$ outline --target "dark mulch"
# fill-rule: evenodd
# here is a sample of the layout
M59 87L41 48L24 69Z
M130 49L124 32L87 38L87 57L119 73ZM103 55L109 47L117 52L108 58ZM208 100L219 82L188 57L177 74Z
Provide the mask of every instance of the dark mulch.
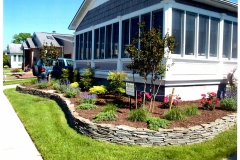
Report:
M177 127L182 127L186 128L211 122L213 122L217 119L232 113L236 113L236 111L229 111L223 110L218 106L212 111L207 110L203 110L200 100L197 100L193 101L183 101L179 102L177 107L183 107L187 105L192 105L194 104L198 106L201 115L197 115L189 117L185 120L181 121L171 121L171 124L166 128L171 129ZM117 109L117 115L118 117L116 121L98 122L99 123L105 124L120 125L125 125L137 128L148 128L147 123L143 122L132 122L127 119L128 116L130 111L129 99L128 97L124 97L120 100L125 103L124 107L120 108ZM68 98L71 102L75 106L76 112L78 112L81 117L88 119L92 121L94 117L94 115L98 114L102 109L105 103L113 101L116 97L109 95L98 97L96 103L98 107L97 109L85 110L77 109L76 107L79 105L78 100L81 97L78 95L74 98ZM163 103L155 100L154 105L154 109L151 115L155 117L163 117L163 114L169 109L167 108L163 108ZM134 98L132 98L131 102L131 109L135 109L135 103ZM28 85L27 88L31 88L34 86L32 85ZM53 89L50 87L48 87L46 90ZM146 108L149 108L149 105L146 105Z

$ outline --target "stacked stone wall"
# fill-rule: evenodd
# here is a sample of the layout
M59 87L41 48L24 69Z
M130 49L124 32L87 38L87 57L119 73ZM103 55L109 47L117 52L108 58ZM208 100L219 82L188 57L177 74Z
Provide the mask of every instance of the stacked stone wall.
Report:
M79 116L75 110L74 105L70 103L70 101L61 94L54 93L54 90L50 90L46 91L37 89L30 88L26 88L23 86L17 86L16 89L19 92L38 96L51 99L56 101L59 106L61 107L65 114L69 125L80 133L101 141L116 143L120 144L148 146L159 146L180 145L184 145L198 143L208 140L213 138L220 133L230 128L236 124L237 118L237 114L231 114L215 120L216 121L206 124L201 124L201 125L188 128L161 129L157 131L150 130L146 128L135 128L123 125L116 126L108 124L98 124Z

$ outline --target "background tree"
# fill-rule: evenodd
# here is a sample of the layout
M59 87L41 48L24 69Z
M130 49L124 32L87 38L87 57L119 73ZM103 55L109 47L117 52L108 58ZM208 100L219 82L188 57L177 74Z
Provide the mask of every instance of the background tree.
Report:
M147 78L150 73L151 75L151 87L150 91L151 95L151 102L156 99L155 98L157 94L163 78L165 74L165 71L169 68L171 64L168 64L169 54L174 52L174 48L176 47L177 43L175 43L175 40L173 36L169 36L168 32L162 39L161 31L162 30L153 28L150 30L146 30L148 29L144 28L145 24L144 21L143 23L139 23L139 26L141 30L141 32L137 34L137 38L133 38L132 43L124 49L130 54L130 56L132 63L131 63L126 67L133 71L133 73L137 73L141 76L143 77L143 82L144 86L143 93L143 107L145 104L145 100L146 86L148 78ZM160 80L160 82L159 86L157 90L155 90L155 84L156 80ZM137 46L139 40L140 44L140 50ZM152 102L150 105L150 109L151 111L152 104Z
M54 46L51 42L49 46L46 42L44 45L43 43L43 47L40 52L40 59L43 64L43 60L46 59L51 59L50 61L46 60L45 62L44 60L44 64L47 66L53 67L52 64L53 66L52 62L53 60L57 61L55 62L58 63L58 59L60 56L62 52L62 49L59 47ZM49 74L48 80L50 83L51 75L51 71Z
M12 42L16 44L20 44L26 41L27 38L32 38L31 34L29 33L18 33L20 34L15 34L13 37L13 38Z
M11 58L7 55L4 54L8 51L3 51L3 66L8 65L9 67L10 63L9 65L10 59Z

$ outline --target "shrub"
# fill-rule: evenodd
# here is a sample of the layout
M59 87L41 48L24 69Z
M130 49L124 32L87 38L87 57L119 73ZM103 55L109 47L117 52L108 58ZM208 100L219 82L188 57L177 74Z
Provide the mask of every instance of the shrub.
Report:
M147 122L148 124L148 128L152 130L156 130L157 131L159 127L164 128L168 127L166 126L170 124L170 121L169 121L165 119L161 119L157 117L152 117L150 118L149 118Z
M6 69L10 67L8 65L4 65L5 70Z
M58 89L56 90L60 93L64 93L67 89L67 85L60 85Z
M53 89L56 90L60 90L60 84L58 83L54 83L52 86Z
M80 78L79 69L77 68L74 69L73 82L78 82Z
M149 114L148 110L141 108L137 109L131 110L128 118L130 121L137 122L135 121L146 122L148 120Z
M164 98L164 107L169 108L170 106L170 100L172 96L170 93L168 96L167 94ZM175 107L177 106L178 102L182 101L181 100L181 96L180 98L179 95L176 95L176 98L173 98L172 102L172 106Z
M210 92L206 93L209 95L207 97L205 94L201 94L202 97L201 102L203 106L203 109L208 110L214 110L217 104L219 104L219 99L218 101L217 94L214 92Z
M70 84L71 87L75 87L75 88L79 87L79 86L78 82L75 82Z
M163 117L165 118L163 119L172 120L184 120L186 117L183 113L181 109L177 108L172 108L174 109L169 110L166 112L165 113Z
M78 94L80 93L80 92L79 88L68 86L66 90L64 91L64 95L65 97L69 97L73 98L74 97Z
M237 99L235 98L225 98L220 101L220 106L223 108L221 109L232 111L236 111L237 109Z
M88 68L86 68L84 73L81 74L80 83L79 81L80 88L81 88L85 91L89 90L89 87L90 89L93 85L93 78L95 73L95 69L93 66L92 68L90 67Z
M89 92L93 94L97 94L100 95L108 93L107 92L107 90L105 86L103 85L99 86L93 86L93 87L89 89Z
M113 103L106 103L104 106L102 111L100 112L105 112L112 111L116 112L117 108L117 105Z
M64 80L68 80L70 75L69 70L65 68L62 68L61 72L62 70L61 78L59 79Z
M81 103L81 104L77 106L77 108L82 109L95 109L98 107L96 105L88 103Z
M40 82L42 83L38 83L33 86L40 89L42 89L46 88L50 85L49 84L48 82Z
M108 79L110 85L109 87L111 92L116 95L119 96L123 95L125 92L125 84L124 80L128 78L128 75L123 71L120 72L116 71L112 71L114 72L109 71L107 78L107 81Z
M85 92L80 94L80 98L81 98L83 103L94 104L95 104L96 100L96 96L98 95L94 94L89 94Z
M14 68L9 71L12 73L20 72L20 69L18 68Z
M195 105L191 105L193 106L186 106L188 107L184 108L183 113L187 116L199 115L200 113L197 106Z
M105 112L101 112L94 116L94 118L93 122L105 121L109 121L117 119L117 116L115 112L110 110L110 111Z
M237 98L237 87L233 86L229 87L227 87L225 95L226 98Z

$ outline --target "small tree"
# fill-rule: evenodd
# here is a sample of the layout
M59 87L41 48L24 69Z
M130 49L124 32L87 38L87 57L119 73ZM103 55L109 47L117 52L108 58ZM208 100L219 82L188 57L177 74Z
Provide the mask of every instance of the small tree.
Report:
M152 101L156 99L155 98L157 94L163 78L165 74L165 71L171 66L167 64L167 62L169 58L169 54L174 52L174 48L176 47L177 43L175 43L175 40L173 36L169 36L168 32L162 39L161 30L159 29L152 28L150 31L144 28L145 23L143 22L144 23L139 23L139 26L142 32L141 32L137 34L137 38L133 38L132 43L124 49L130 54L130 56L132 63L126 66L131 70L133 70L133 74L136 73L143 77L144 88L143 92L145 93L146 91L146 86L148 78L147 77L150 73L151 75L151 87L150 91L152 98L151 96L150 111L152 106ZM156 80L160 80L160 83L157 90L155 88L155 84ZM145 104L145 95L144 93L143 96L143 107ZM138 47L137 49L138 40L140 43L140 50Z
M51 59L51 61L46 61L44 62L46 66L51 66L52 68L52 59L53 60L57 61L60 56L62 52L61 48L59 47L54 46L52 43L52 41L49 46L47 43L43 44L43 47L40 52L40 59L43 64L43 59L49 59L47 58ZM48 82L50 83L51 75L51 71L49 74Z

